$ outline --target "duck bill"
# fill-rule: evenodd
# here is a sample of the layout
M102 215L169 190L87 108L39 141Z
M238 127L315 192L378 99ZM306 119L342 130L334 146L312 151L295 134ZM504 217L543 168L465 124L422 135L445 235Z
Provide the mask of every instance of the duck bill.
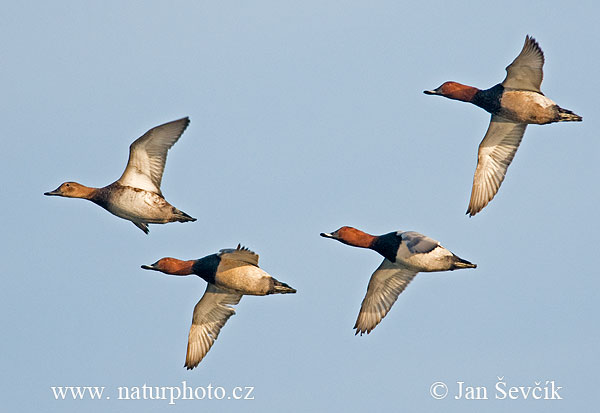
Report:
M46 192L45 191L44 195L49 196L62 196L62 190L61 192L60 188L58 188L52 191Z
M154 264L152 265L141 265L141 268L144 269L149 270L153 270L158 271L158 270L155 266L154 268Z
M440 95L438 88L433 90L424 90L423 93L429 95Z
M329 238L335 238L333 234L329 233L320 233L321 238L322 237Z

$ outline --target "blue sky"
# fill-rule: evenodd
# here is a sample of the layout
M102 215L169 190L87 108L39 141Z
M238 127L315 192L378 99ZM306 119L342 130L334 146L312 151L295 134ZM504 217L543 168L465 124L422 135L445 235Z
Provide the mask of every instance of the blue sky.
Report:
M250 411L365 410L371 408L432 412L583 411L595 400L599 341L597 292L600 288L596 266L599 163L597 49L600 40L595 3L509 2L504 4L421 2L405 5L398 2L70 2L10 2L2 7L1 117L4 228L2 240L2 352L5 356L0 381L3 404L8 410L85 411ZM585 122L530 126L497 197L475 218L465 216L479 144L490 116L477 107L422 94L449 79L484 88L502 81L506 67L520 51L526 34L534 35L546 54L543 93L582 116ZM258 252L262 268L299 291L294 295L243 298L208 355L195 371L182 368L192 311L206 284L198 277L170 277L138 268L161 257L199 258L239 243ZM86 201L43 197L66 179L101 187L119 178L126 164L128 145L151 127L185 116L192 118L190 126L168 155L162 187L167 200L199 220L188 224L151 225L150 236ZM460 256L478 264L478 269L416 276L382 323L368 336L354 337L352 328L370 276L382 259L374 252L349 247L318 236L348 224L375 234L411 229L429 235ZM184 379L189 386L254 387L254 400L149 401L115 401L118 386L179 386ZM500 376L511 386L531 386L552 379L562 388L563 401L493 400L493 389ZM50 386L104 386L111 400L54 400ZM491 400L453 400L458 381L489 388ZM451 396L435 401L428 392L435 381L447 382Z

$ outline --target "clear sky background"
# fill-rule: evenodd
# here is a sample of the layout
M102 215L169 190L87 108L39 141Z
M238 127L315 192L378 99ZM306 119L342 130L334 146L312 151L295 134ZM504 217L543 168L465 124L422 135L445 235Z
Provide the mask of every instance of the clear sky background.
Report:
M5 411L245 411L385 410L442 412L587 411L597 399L600 336L598 301L599 103L598 6L593 2L410 2L211 2L205 1L4 2L1 15L0 114L3 228L0 349L3 356L0 390ZM497 197L475 218L465 216L479 144L489 123L489 115L477 107L422 94L450 79L487 89L505 78L504 68L519 54L526 34L535 36L546 55L543 93L583 117L585 122L530 126ZM296 295L243 298L200 367L188 372L183 366L192 309L206 287L199 277L171 277L139 268L162 257L199 258L239 243L257 252L263 269L299 290ZM101 187L119 178L126 164L129 144L153 126L185 116L191 117L191 125L169 153L162 186L166 199L199 221L185 224L151 225L150 236L87 201L43 197L67 179ZM379 254L320 238L319 233L350 225L374 234L410 229L429 235L460 256L478 264L478 269L418 275L382 322L369 336L355 337L352 329L371 274L381 261ZM254 386L254 401L147 401L116 401L117 386L180 386L184 379L189 386ZM510 386L533 386L536 381L556 380L563 401L493 400L498 375ZM105 386L109 401L55 401L50 386ZM488 388L490 401L453 400L458 381ZM428 391L435 381L447 382L451 392L445 400L433 400Z

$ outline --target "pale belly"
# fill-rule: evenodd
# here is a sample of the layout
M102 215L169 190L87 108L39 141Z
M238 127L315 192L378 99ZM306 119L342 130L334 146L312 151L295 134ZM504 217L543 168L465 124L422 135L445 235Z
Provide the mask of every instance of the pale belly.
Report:
M558 111L556 103L550 99L538 93L529 91L505 91L502 96L501 101L501 109L497 114L518 123L535 124L545 124L557 121Z
M452 259L453 255L449 251L442 247L438 247L428 253L424 254L416 254L404 259L399 259L402 263L419 271L427 272L444 271L449 270L452 266Z
M112 193L109 201L106 206L106 209L113 214L122 218L136 222L153 223L167 223L173 215L172 211L173 207L158 194L152 192L126 187L124 187Z
M268 273L257 267L251 266L241 266L219 273L214 281L216 286L247 295L266 295L271 288L272 280Z

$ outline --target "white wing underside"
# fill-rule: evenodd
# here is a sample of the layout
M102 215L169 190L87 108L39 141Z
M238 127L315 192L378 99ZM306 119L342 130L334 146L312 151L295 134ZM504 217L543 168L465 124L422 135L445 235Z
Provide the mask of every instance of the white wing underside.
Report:
M479 147L478 154L478 162L474 177L471 197L467 213L473 216L484 208L496 194L505 177L506 172L514 157L523 137L527 125L513 122L496 115L492 115L489 127Z
M355 326L356 334L370 333L381 321L389 311L397 299L399 295L413 279L418 271L404 267L399 266L386 259L382 263L373 274L370 279L366 295L362 303L361 308Z
M189 369L196 367L208 352L217 338L221 329L227 321L235 312L231 305L237 305L243 295L221 289L209 283L203 296L194 308L192 324L189 334L187 352L185 366Z
M131 144L128 163L124 172L117 182L123 185L141 189L161 194L160 187L168 151L177 141L189 124L189 120L187 117L164 124L151 129Z

